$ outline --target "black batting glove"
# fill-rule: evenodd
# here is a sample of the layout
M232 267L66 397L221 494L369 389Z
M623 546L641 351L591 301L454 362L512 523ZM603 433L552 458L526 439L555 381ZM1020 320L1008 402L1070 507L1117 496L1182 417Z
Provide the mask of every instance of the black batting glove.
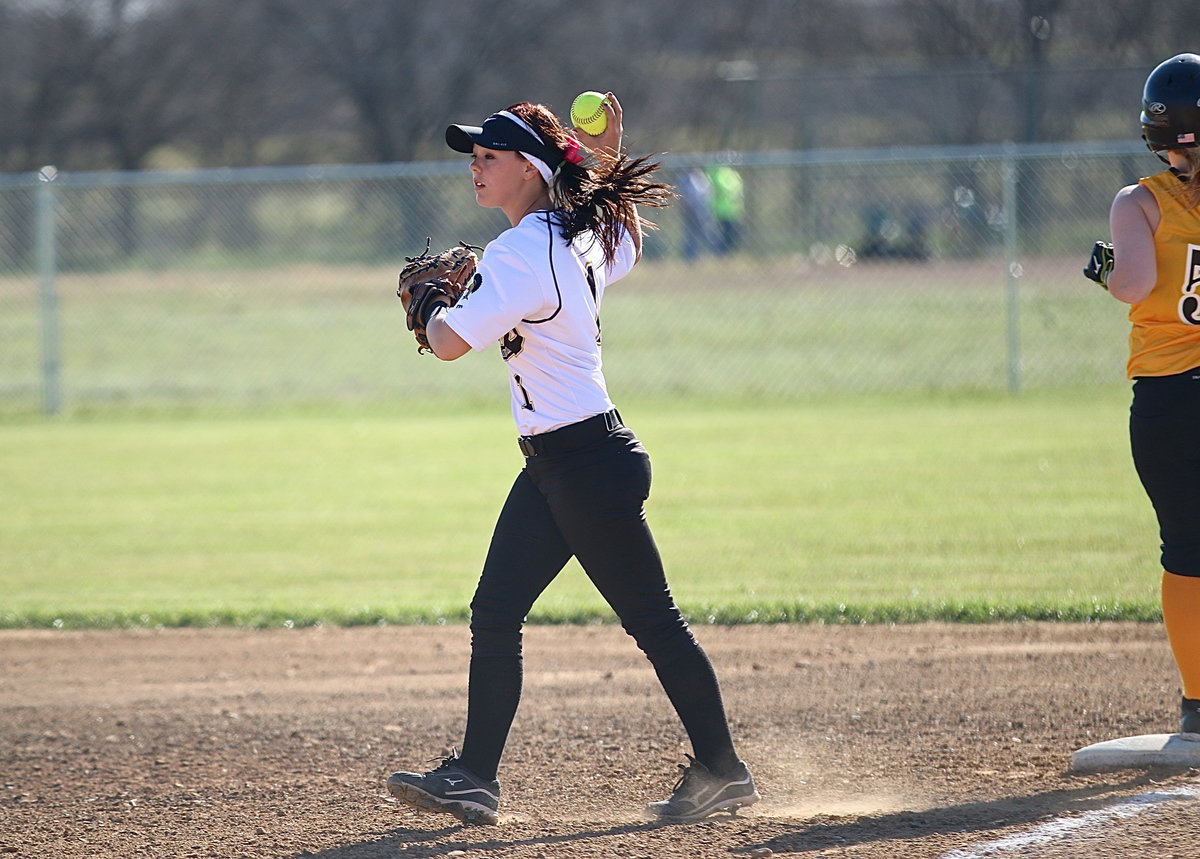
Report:
M1097 241L1092 250L1090 259L1083 270L1083 274L1107 290L1109 278L1113 269L1114 261L1113 245L1109 242Z

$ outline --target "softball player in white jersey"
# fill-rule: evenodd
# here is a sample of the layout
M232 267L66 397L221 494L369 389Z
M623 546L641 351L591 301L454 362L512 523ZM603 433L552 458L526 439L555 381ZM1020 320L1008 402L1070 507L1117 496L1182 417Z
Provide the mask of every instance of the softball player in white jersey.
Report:
M475 288L450 309L437 312L426 326L430 346L437 357L448 361L497 344L509 370L513 412L525 460L500 513L471 607L471 650L466 731L461 752L428 773L394 772L387 781L391 793L416 808L453 814L465 822L496 823L500 792L497 771L522 692L522 626L531 606L571 557L575 557L653 666L688 735L694 754L669 798L646 807L652 818L687 822L759 800L751 774L734 750L718 682L709 660L673 601L643 507L651 486L649 457L634 433L624 425L607 392L601 361L601 307L606 288L630 272L640 256L643 224L637 205L665 205L670 188L650 180L657 164L621 156L622 112L617 99L608 93L609 125L599 137L577 132L588 148L544 106L521 102L487 118L481 126L451 125L445 135L450 148L470 154L476 199L480 206L501 209L512 225L485 248Z

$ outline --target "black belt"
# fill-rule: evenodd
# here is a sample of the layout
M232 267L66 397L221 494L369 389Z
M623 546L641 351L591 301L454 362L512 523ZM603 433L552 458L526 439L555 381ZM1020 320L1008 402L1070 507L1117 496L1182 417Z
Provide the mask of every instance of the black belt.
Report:
M615 408L605 413L540 434L518 437L518 447L527 458L532 457L560 454L583 447L606 436L613 431L623 426L619 413Z
M1163 376L1138 376L1133 379L1136 382L1141 382L1169 384L1173 382L1189 382L1200 381L1200 367L1196 367L1189 370L1175 374Z

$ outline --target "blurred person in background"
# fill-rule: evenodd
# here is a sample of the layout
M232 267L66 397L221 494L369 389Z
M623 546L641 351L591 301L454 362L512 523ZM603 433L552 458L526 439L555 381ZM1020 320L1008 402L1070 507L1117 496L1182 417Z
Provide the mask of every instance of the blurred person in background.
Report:
M706 172L699 168L692 168L684 174L679 189L683 219L684 238L683 255L686 261L693 262L713 249L715 225L713 220L712 203L713 191L712 184Z
M742 178L736 169L728 164L721 163L708 168L707 173L712 188L711 199L712 214L717 227L715 239L717 254L722 255L730 253L739 248L744 216L744 192Z

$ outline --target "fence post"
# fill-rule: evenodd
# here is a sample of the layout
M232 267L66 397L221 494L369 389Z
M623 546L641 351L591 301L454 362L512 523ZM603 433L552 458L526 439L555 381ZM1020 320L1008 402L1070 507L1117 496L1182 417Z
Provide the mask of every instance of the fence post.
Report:
M46 165L36 173L39 182L36 193L36 241L41 315L43 410L46 415L53 416L61 412L61 362L59 336L58 302L56 288L56 242L54 181L57 176L57 168Z
M1003 158L1004 251L1006 263L1006 316L1008 389L1011 394L1019 393L1021 388L1021 363L1019 297L1019 279L1023 273L1018 258L1018 167L1015 154L1010 150Z

